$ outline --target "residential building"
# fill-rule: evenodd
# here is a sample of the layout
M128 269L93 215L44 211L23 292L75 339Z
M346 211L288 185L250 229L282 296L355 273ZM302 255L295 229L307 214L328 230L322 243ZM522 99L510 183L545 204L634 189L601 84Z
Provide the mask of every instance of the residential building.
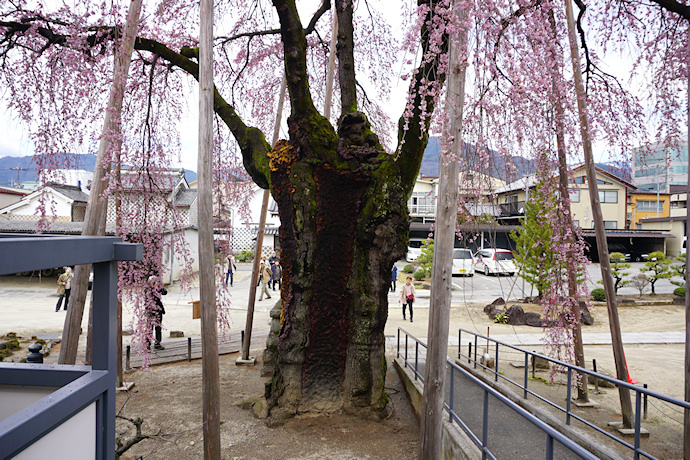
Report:
M654 193L634 191L629 193L628 207L630 219L630 223L629 227L635 229L642 229L640 221L643 219L652 218L666 217L670 216L670 193Z
M52 222L83 222L84 220L88 195L80 187L53 183L48 183L41 189L24 196L18 201L0 209L0 215L12 221L39 221L41 214L40 208L44 208L48 220Z
M656 144L633 149L632 154L632 169L633 183L639 190L670 193L670 186L687 184L688 172L688 150L687 141L682 144L677 147L670 148L662 144Z
M2 186L0 189L0 209L10 205L19 201L23 197L32 192L28 190Z

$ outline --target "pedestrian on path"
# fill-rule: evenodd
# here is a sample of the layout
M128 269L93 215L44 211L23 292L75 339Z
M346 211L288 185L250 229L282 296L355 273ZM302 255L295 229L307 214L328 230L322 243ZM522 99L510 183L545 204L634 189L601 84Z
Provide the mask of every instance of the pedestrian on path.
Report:
M409 308L410 322L413 322L413 304L416 297L416 293L414 285L412 285L412 279L409 275L406 280L406 284L404 284L401 290L400 296L399 303L402 303L403 320L406 320L406 306Z
M278 286L279 291L281 286L282 271L282 267L277 259L271 267L272 276L271 277L272 286L272 290L275 291L276 283Z
M267 299L271 298L270 294L268 290L268 284L271 278L272 274L270 269L264 261L263 259L260 263L261 287L261 292L260 296L259 301L262 301L265 292Z
M231 288L233 285L234 272L237 270L234 257L231 252L227 257L227 259L228 265L226 274L225 283L227 286L228 282L228 277L229 279Z
M59 294L59 298L57 302L55 311L58 312L60 311L64 297L65 302L64 305L64 310L67 310L71 291L71 283L73 276L71 267L67 266L69 267L64 267L65 272L59 276L57 281L58 287L57 293Z
M165 313L165 309L161 299L161 295L167 295L167 290L165 289L157 276L152 275L147 279L148 289L148 296L146 308L146 313L150 325L154 328L155 334L155 343L154 347L157 351L166 349L161 345L162 333L162 318ZM151 339L147 332L146 342L149 349L151 345Z
M394 264L392 268L391 288L391 292L395 292L396 290L396 283L398 275L398 270L396 266Z

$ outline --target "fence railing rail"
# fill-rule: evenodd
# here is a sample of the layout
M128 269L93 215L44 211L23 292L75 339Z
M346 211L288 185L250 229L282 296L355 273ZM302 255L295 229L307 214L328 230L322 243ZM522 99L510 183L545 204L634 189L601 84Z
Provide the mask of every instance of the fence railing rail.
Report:
M448 401L443 404L449 415L449 421L458 425L482 451L482 458L496 458L489 448L489 421L490 417L489 404L489 396L493 397L543 432L545 439L545 459L550 460L554 459L554 443L557 442L582 459L594 459L599 458L585 449L563 434L542 421L526 410L449 359L447 363L450 370L450 391ZM477 436L454 410L455 372L459 373L473 384L481 388L483 392L483 402L481 438ZM405 367L410 367L413 371L415 378L424 382L424 378L420 370L420 348L426 349L426 344L399 327L397 346L397 356L404 360ZM414 343L414 359L411 363L411 357L407 354L410 347L410 338ZM401 338L404 334L404 348L401 350Z

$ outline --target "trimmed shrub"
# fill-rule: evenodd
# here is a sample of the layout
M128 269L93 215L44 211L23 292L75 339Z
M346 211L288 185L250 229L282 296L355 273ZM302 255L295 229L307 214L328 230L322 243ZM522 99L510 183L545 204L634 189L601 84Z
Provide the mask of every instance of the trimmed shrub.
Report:
M414 267L410 264L406 264L408 265L405 265L402 271L405 273L413 273L414 271Z
M252 251L244 250L235 256L236 261L239 262L248 262L254 259L254 252Z
M592 289L591 294L592 298L596 301L604 301L606 300L606 296L605 291L603 288L597 288L593 290Z
M425 278L426 274L426 272L424 269L420 268L414 273L413 277L416 281L420 281Z
M684 287L677 287L673 292L674 295L680 297L685 297L686 293L686 288Z

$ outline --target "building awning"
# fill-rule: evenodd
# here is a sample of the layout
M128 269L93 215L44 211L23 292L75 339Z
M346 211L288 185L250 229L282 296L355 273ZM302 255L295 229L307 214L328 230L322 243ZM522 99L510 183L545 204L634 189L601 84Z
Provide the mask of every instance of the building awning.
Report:
M606 230L606 238L614 238L618 237L623 238L676 238L669 233L661 231L617 230ZM595 233L593 229L583 230L583 237L595 237Z

